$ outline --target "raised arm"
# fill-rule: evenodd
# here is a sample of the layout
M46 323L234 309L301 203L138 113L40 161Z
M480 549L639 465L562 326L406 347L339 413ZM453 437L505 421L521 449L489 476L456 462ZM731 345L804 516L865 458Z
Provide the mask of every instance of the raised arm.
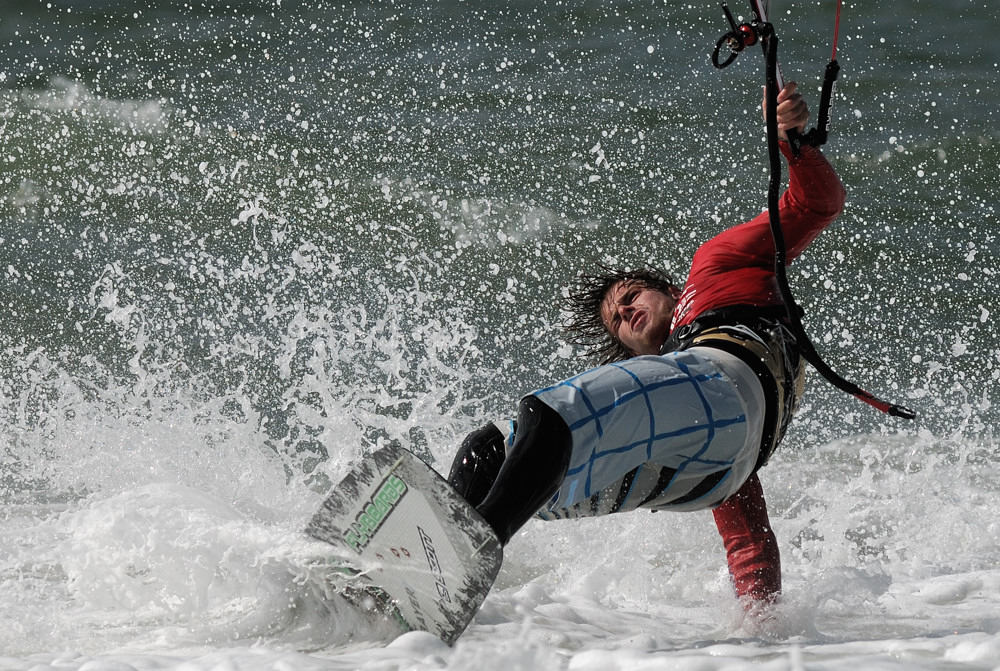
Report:
M780 304L781 300L774 274L775 249L768 212L763 211L751 220L723 231L699 247L693 258L691 270L674 316L673 329L688 323L705 311L731 305L767 306ZM786 246L786 263L798 257L819 234L834 221L843 208L845 197L843 184L830 164L818 149L804 146L799 156L792 156L786 142L780 144L788 164L789 184L779 203L780 219ZM799 96L793 100L779 100L779 124L786 113L791 121L807 119L808 115ZM794 91L794 84L789 84L783 92Z

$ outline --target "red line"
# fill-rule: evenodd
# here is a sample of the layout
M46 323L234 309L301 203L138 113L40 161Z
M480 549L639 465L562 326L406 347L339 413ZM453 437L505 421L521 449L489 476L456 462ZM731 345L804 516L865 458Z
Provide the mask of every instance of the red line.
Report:
M838 0L835 24L835 30L834 34L831 61L836 61L837 57L837 45L839 36L841 12L842 4L842 0Z

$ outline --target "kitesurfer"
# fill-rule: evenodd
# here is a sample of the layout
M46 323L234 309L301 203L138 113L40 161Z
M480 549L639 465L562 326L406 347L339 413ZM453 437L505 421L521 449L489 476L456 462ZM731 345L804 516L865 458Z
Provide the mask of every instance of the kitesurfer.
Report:
M767 212L714 236L696 251L686 283L679 288L665 275L649 268L627 272L610 271L584 276L569 302L575 316L569 327L576 340L587 342L604 364L522 398L515 423L490 424L468 435L455 458L448 480L477 508L504 543L533 516L552 519L599 515L641 508L682 511L712 509L725 547L737 595L751 603L772 600L781 592L780 555L757 474L780 442L802 391L803 363L774 276L774 243ZM778 205L790 263L841 213L845 195L840 179L817 147L804 146L797 156L788 148L786 130L804 131L810 111L791 81L778 95L777 116L781 149L789 168L789 184Z

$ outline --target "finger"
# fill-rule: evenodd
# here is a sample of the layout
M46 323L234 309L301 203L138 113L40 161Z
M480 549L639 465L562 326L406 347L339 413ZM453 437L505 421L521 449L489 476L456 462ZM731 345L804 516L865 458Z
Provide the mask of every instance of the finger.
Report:
M778 121L779 129L786 130L794 128L802 130L808 122L809 116L808 108L804 104L801 108L797 108L791 113L780 115Z
M802 98L793 102L787 104L779 105L777 112L778 119L790 119L808 116L809 111L808 106Z
M777 109L779 115L790 114L801 112L800 108L806 107L805 100L801 94L795 94L790 98L779 103Z
M777 98L779 103L784 100L796 94L797 92L797 83L793 81L788 81L779 93Z

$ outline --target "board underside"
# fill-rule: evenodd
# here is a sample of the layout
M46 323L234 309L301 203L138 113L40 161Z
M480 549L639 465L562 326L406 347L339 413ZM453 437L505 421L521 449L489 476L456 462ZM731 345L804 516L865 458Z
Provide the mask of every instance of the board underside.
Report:
M491 588L502 562L502 547L488 524L440 475L413 454L399 447L386 447L375 452L350 472L333 490L307 526L306 533L337 548L330 560L342 574L353 574L345 584L344 595L359 606L378 609L399 624L402 631L419 630L430 632L450 645L464 631Z

